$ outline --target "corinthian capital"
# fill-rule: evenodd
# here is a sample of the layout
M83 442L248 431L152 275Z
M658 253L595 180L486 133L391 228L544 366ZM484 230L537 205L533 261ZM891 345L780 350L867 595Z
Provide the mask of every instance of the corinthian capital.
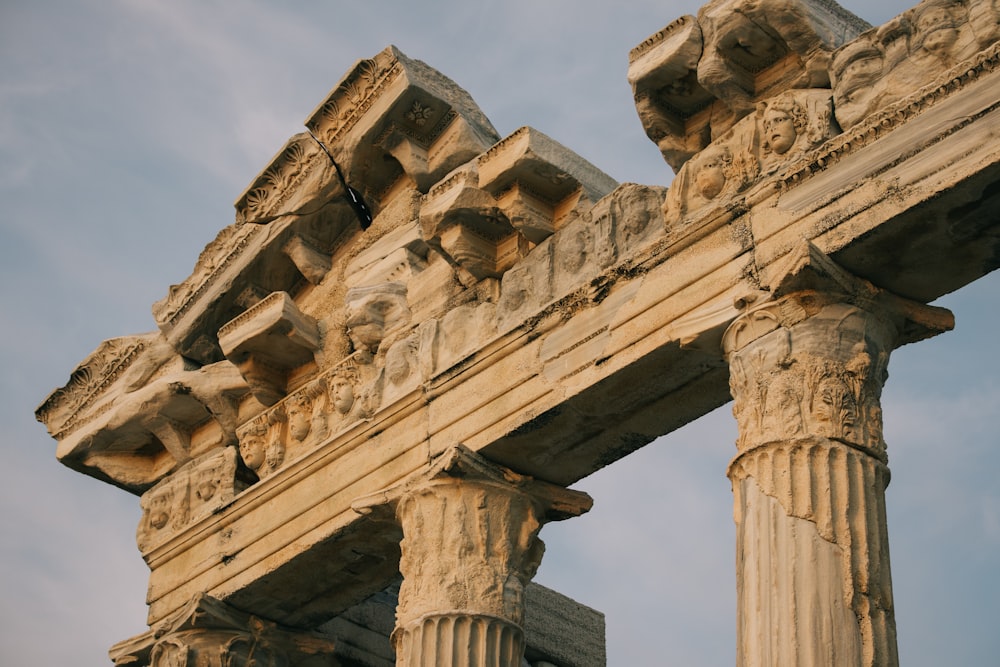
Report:
M769 297L746 305L743 313L733 321L723 336L723 350L730 364L730 388L735 400L734 413L741 428L738 443L741 452L764 443L810 437L830 438L862 449L880 459L885 460L880 399L890 352L898 346L935 335L953 327L953 316L945 309L928 306L898 297L846 272L809 242L803 242L775 275Z

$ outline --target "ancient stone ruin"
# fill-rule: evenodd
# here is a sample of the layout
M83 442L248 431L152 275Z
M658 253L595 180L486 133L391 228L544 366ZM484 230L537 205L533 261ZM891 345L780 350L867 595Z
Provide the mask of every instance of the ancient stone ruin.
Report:
M152 306L159 331L104 341L37 410L66 465L137 495L143 511L136 542L150 569L148 631L111 647L116 666L593 666L605 664L603 615L530 582L542 558L542 525L586 513L592 500L567 486L732 399L740 434L728 473L735 499L739 665L897 665L884 490L889 480L880 396L893 348L952 329L951 313L925 304L1000 267L1000 44L1000 7L995 0L927 0L876 29L827 0L711 0L697 15L677 19L631 51L628 72L640 123L677 175L668 188L618 182L530 126L501 138L467 93L445 76L391 47L354 66L236 201L236 218L204 249L189 277Z

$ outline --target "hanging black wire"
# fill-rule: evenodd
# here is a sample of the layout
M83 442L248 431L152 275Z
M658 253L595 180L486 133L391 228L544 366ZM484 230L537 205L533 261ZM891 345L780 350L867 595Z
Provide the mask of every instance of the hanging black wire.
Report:
M345 191L344 196L355 215L362 230L368 229L372 223L373 217L370 210L359 191L349 185L340 167L329 150L313 133L310 129L306 128L310 136L320 147L327 156L335 169L339 180ZM284 212L244 221L251 224L264 225L284 216L300 216L313 215L331 203L327 201L315 209L307 211Z
M371 225L373 217L369 208L363 198L360 192L349 185L340 167L327 147L315 135L307 126L307 131L312 138L329 158L335 169L338 177L345 191L345 196L349 204L356 216L362 229L366 229Z

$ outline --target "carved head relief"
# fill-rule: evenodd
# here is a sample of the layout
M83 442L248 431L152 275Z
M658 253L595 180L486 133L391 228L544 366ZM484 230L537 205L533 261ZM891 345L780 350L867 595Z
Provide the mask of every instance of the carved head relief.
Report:
M777 102L767 106L763 117L764 147L779 155L787 153L794 144L799 134L805 130L805 113L798 104L793 101L788 101L784 103Z
M344 415L348 414L352 408L355 402L355 392L356 374L345 370L337 373L329 379L329 393L331 402L334 408L339 414Z
M194 490L195 495L200 501L205 502L209 501L215 494L221 482L219 478L220 470L214 467L198 471L195 481Z
M310 431L312 418L312 406L310 398L302 393L291 398L287 406L289 435L297 441L301 442L306 438Z
M844 128L849 127L859 121L869 113L870 109L877 101L878 92L874 85L882 78L885 65L885 54L871 34L865 34L833 54L832 69L834 81L834 97L837 119Z
M391 347L386 354L385 363L386 377L391 384L399 385L405 382L412 374L415 369L417 353L417 340L414 336L403 340Z
M173 499L173 489L168 484L162 488L154 491L150 498L148 512L149 522L151 526L157 530L163 529L169 523L171 506Z
M720 195L726 186L727 179L732 169L732 155L729 149L724 146L713 145L706 149L697 159L694 178L696 190L704 199L711 200Z
M959 3L948 0L943 0L922 5L917 10L915 25L915 32L913 48L943 59L949 59L951 55L951 50L959 38L959 25L965 21L959 16L964 13L964 9Z
M258 470L264 462L265 440L269 429L265 421L257 418L247 430L241 432L239 436L239 448L241 456L245 464L254 471Z
M346 324L349 336L356 349L374 352L388 333L409 322L410 314L406 299L407 289L404 283L388 282L371 286L357 287L348 290L346 301L348 316Z

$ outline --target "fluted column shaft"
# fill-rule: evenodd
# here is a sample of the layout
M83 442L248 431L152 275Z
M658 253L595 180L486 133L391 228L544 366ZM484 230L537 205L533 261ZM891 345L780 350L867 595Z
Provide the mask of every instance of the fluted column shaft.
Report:
M882 429L880 396L889 356L898 339L897 323L873 302L858 306L842 295L805 290L770 301L738 318L724 335L724 346L730 366L734 411L739 427L738 454L727 470L734 491L737 546L738 632L737 664L744 667L805 666L889 666L898 665L884 494L889 478Z

